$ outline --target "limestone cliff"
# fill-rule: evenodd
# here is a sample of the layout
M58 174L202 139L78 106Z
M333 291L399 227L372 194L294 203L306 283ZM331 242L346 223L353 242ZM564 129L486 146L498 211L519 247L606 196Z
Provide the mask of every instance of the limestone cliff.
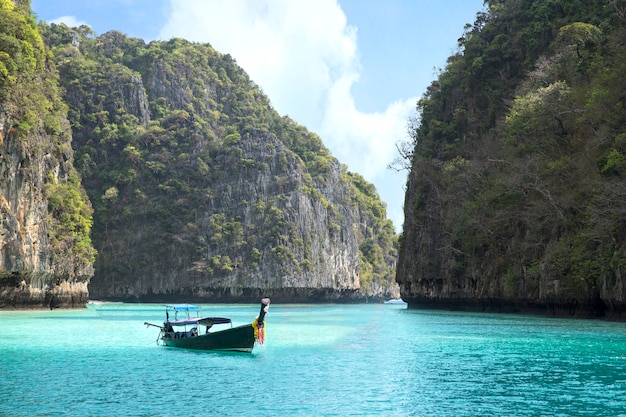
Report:
M90 298L132 301L256 301L260 295L268 295L277 301L355 301L387 298L398 294L393 275L396 258L395 236L391 222L385 218L385 208L374 188L333 158L318 137L272 109L268 99L228 55L221 54L206 44L195 44L179 39L148 44L113 31L95 38L87 29L53 25L44 28L45 36L54 52L73 128L76 163L95 209L93 242L98 250L95 274L89 285Z
M495 311L531 311L554 315L606 317L623 317L626 310L626 234L624 204L626 184L626 131L625 94L626 30L623 1L549 2L537 0L519 1L486 1L487 7L459 40L460 51L448 59L448 65L419 102L420 119L413 132L414 146L405 202L405 222L400 246L397 276L403 298L416 307L437 306Z
M93 272L93 251L88 236L91 223L91 211L86 195L80 187L80 179L72 166L71 131L66 116L66 109L57 92L58 81L46 58L45 48L26 5L0 1L1 38L0 43L0 308L80 307L85 305L88 299L87 283Z

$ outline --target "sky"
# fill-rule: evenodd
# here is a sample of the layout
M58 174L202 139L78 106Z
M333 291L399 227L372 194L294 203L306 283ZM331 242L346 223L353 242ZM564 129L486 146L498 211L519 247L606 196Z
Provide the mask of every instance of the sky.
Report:
M404 200L407 172L389 169L389 165L398 155L396 145L409 140L408 120L416 115L416 103L446 63L446 59L457 51L457 41L463 34L465 24L474 22L476 13L483 10L483 0L88 0L31 0L31 7L38 19L51 23L65 23L69 26L89 25L98 36L112 29L148 41L179 37L195 42L208 43L219 52L231 55L269 98L275 110L318 134L331 153L352 172L358 173L374 185L387 207L387 217L392 220L398 233L402 230Z

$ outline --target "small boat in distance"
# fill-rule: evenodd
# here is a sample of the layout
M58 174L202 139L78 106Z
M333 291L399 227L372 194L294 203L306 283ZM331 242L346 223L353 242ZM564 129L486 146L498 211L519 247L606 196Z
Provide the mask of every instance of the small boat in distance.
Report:
M384 301L384 304L400 304L398 305L408 304L400 298L396 299L391 299Z
M387 305L393 306L393 308L400 309L406 309L408 306L408 304L400 298L396 299L391 299L383 302L386 306Z
M188 304L166 304L166 319L162 326L150 323L144 322L146 326L158 327L160 332L156 342L165 346L188 349L207 350L251 352L256 343L263 345L265 338L265 316L268 311L270 298L262 298L259 316L250 324L233 327L231 319L226 317L200 317L200 307ZM174 319L170 320L170 313L174 314ZM179 313L184 316L179 319Z

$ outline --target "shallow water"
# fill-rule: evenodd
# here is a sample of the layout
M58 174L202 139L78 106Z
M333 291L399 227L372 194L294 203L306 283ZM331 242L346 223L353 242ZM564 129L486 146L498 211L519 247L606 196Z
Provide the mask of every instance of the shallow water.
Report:
M155 345L158 329L144 327L144 320L159 324L165 316L160 304L103 304L76 311L0 312L0 416L161 416L178 415L229 416L621 416L626 416L626 327L625 323L399 309L388 305L271 305L267 321L267 346L255 348L252 354L199 352L173 349ZM258 305L203 305L204 314L230 316L235 325L249 323L258 313Z

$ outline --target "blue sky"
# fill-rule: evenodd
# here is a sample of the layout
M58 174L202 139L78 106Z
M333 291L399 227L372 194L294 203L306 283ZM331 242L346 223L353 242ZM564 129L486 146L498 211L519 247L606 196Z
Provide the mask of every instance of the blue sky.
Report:
M31 5L39 20L74 25L87 24L99 35L112 29L147 41L180 37L197 42L209 42L217 51L230 54L268 96L276 110L317 133L336 158L375 185L397 230L402 228L404 194L407 171L397 172L386 168L396 156L396 142L408 140L407 122L415 113L415 104L450 56L457 50L457 39L462 36L465 24L474 22L476 13L483 10L483 0L88 0L32 0Z

